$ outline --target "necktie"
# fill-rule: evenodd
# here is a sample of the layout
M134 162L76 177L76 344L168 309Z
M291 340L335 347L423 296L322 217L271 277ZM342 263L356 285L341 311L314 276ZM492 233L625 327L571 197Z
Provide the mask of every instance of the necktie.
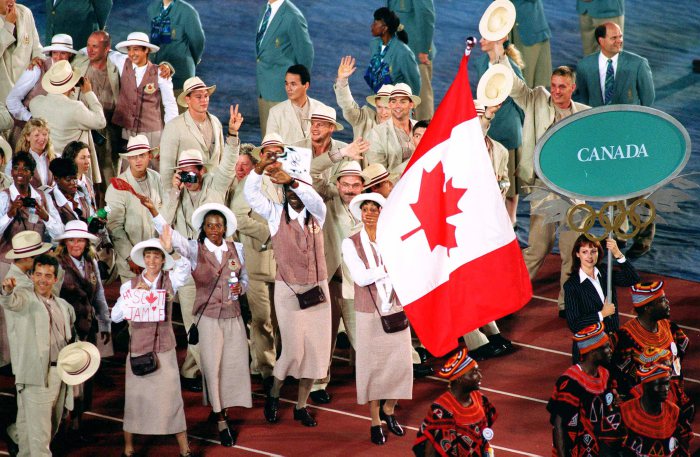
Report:
M613 94L614 78L614 72L612 59L608 59L604 85L605 89L604 100L604 104L607 105L611 103Z
M271 14L271 8L268 2L262 21L261 25L256 37L256 48L259 49L263 38L267 28L269 19Z

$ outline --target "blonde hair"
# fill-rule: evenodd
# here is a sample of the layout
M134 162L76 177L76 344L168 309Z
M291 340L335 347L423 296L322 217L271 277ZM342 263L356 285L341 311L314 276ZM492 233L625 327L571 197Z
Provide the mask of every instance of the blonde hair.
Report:
M517 48L513 43L509 43L504 49L505 53L510 59L514 61L521 70L525 68L525 64L522 58L521 52Z
M86 239L86 246L83 252L83 256L90 261L96 259L96 252L95 248L90 241ZM65 244L66 240L60 240L59 244L52 253L57 258L61 257L65 252L67 255L67 249Z
M36 129L43 128L48 132L49 136L47 144L44 153L46 156L48 162L50 162L56 157L50 135L50 129L47 122L43 119L34 117L27 121L21 132L20 137L17 142L14 150L15 154L20 151L29 152L30 148L29 142L26 138Z

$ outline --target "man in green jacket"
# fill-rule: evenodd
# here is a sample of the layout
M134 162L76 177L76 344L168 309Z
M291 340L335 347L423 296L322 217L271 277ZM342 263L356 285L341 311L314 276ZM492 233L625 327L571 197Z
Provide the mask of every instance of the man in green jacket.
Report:
M74 49L81 49L86 46L87 40L90 34L95 31L104 29L113 4L113 0L46 0L47 20L45 34L45 41L50 43L53 36L62 33L70 35L73 39Z

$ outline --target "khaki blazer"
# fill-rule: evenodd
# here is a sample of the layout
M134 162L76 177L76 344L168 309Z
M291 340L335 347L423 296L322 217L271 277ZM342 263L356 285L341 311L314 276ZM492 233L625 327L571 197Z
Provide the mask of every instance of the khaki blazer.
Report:
M94 92L90 92L82 95L84 101L73 100L62 94L50 94L34 97L31 101L29 107L33 117L40 117L46 120L50 129L50 135L56 154L61 154L65 146L72 141L81 141L88 144L92 163L99 164L91 131L106 128L106 120L103 109ZM91 167L93 174L93 183L102 183L99 166Z
M372 108L366 105L360 107L354 99L350 90L349 84L344 85L336 83L334 89L338 106L342 109L342 114L344 118L351 126L353 130L353 140L361 137L366 139L369 133L377 124L377 112Z
M216 203L225 204L225 197L235 175L234 170L238 159L240 142L237 138L228 137L220 165L212 168L203 177L201 190L196 195L191 193L185 188L179 191L172 187L172 183L163 181L163 187L170 190L164 195L163 218L182 235L190 239L198 238L200 228L191 226L192 213L200 206L207 203Z
M274 282L276 273L276 263L267 220L251 209L244 195L244 188L246 177L236 186L230 206L236 217L238 224L238 238L244 247L246 268L251 279L269 282ZM261 186L262 194L275 203L281 204L283 199L276 185L272 183L268 176L263 175Z
M107 58L106 63L107 73L115 103L118 98L120 87L120 80L119 69ZM90 62L87 56L83 54L77 54L73 59L71 63L72 67L84 77L90 65ZM81 95L80 99L84 101L84 97Z
M367 161L367 165L375 163L379 163L383 165L391 175L401 174L406 164L403 160L403 156L401 144L395 131L392 118L386 121L377 125L369 133L366 139L370 144L370 148L366 155ZM411 128L417 122L411 118Z
M267 126L266 133L278 133L286 144L293 144L310 137L310 121L303 121L301 126L299 122L295 111L290 100L286 100L270 108ZM308 102L310 103L309 116L319 107L325 104L308 96Z
M516 172L519 177L527 184L533 184L535 179L534 162L534 152L536 143L555 122L555 109L549 91L541 85L531 89L518 77L514 73L512 90L510 96L525 113L525 117L523 125L523 142L521 146L521 157ZM572 101L572 113L576 113L591 107ZM512 69L509 62L506 58L503 63Z
M42 47L31 10L25 6L16 3L17 19L13 33L7 29L13 25L6 23L5 19L0 16L0 100L5 101L8 94L16 81L29 65L31 60L36 57L45 57L41 51Z
M135 276L130 270L126 260L130 255L131 250L136 243L157 236L150 212L142 205L138 199L129 192L115 190L111 184L106 191L105 202L111 209L107 219L107 227L114 245L117 261L118 274L123 278L131 278ZM147 169L147 178L150 189L149 197L156 207L160 211L163 199L163 193L160 176L157 172ZM125 180L139 193L141 188L131 173L129 168L118 177Z
M201 151L205 165L210 171L219 164L224 153L225 144L222 125L217 116L207 113L212 125L214 145L210 154L210 145L206 144L202 135L188 111L166 123L161 136L160 147L160 172L164 188L170 188L175 166L181 152L190 149L196 149Z
M13 119L6 106L5 99L0 100L0 132L4 131L9 130L13 127ZM6 158L7 160L7 155Z
M44 304L36 294L33 287L19 286L19 281L12 294L6 295L0 295L0 305L4 308L8 326L8 336L10 343L12 365L15 378L15 384L24 384L46 386L48 382L48 373L50 365L50 321L48 312ZM64 317L62 328L68 340L72 340L72 330L75 319L75 314L72 306L58 296L54 296L55 301L60 307Z

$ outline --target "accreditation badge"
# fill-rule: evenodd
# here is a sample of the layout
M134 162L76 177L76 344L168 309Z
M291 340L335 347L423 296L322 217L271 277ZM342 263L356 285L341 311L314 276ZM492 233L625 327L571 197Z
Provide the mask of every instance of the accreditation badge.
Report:
M150 95L155 93L156 91L156 87L154 83L148 83L144 88L144 93L148 94Z
M228 266L231 271L239 270L241 266L239 262L235 259L230 259L228 263Z
M92 285L95 286L97 282L97 278L95 273L93 272L92 272L89 277L89 280Z

